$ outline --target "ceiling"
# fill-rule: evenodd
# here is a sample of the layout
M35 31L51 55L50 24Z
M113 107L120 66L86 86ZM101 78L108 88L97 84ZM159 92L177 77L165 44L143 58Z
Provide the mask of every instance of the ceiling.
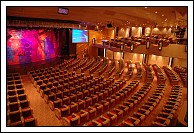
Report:
M63 7L69 9L69 11L68 15L60 14L58 12L58 7L45 7L47 6L41 7L37 7L39 6L33 7L21 7L17 6L15 7L7 7L7 16L23 17L34 18L57 19L58 20L70 20L78 22L82 25L92 25L105 26L109 23L110 23L115 27L122 27L120 26L126 27L130 27L134 26L143 27L156 26L154 25L167 27L168 26L174 26L179 25L186 26L187 24L187 16L188 8L187 6L183 6L175 7L177 6L167 7L148 7L136 7L132 6L124 7L114 7L116 6L100 7L95 6L89 7L90 6L84 7Z

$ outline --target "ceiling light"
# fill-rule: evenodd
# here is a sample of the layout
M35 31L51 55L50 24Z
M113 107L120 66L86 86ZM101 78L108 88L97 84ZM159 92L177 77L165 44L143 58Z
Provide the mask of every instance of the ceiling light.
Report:
M156 11L155 13L157 13Z
M161 15L164 16L164 14Z
M167 21L167 19L164 20Z
M145 8L147 8L146 6Z

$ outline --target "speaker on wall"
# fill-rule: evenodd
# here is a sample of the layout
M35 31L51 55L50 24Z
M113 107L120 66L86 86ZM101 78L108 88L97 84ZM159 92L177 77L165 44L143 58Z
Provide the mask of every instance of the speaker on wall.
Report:
M110 23L106 25L108 26L106 27L111 28L112 26L112 24Z

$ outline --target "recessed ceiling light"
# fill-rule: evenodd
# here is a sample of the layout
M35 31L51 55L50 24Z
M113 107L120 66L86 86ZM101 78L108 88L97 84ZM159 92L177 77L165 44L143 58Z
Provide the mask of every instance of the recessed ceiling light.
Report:
M164 20L167 21L167 19Z
M164 14L161 15L164 16Z
M146 6L145 8L147 8Z
M156 11L155 13L157 13Z

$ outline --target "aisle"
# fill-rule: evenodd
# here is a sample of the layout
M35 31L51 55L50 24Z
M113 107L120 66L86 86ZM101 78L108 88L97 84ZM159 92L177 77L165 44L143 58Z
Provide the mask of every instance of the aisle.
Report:
M49 107L48 104L46 104L44 100L36 90L31 81L28 75L23 75L21 76L25 89L26 89L26 93L30 102L30 106L33 110L34 115L37 119L37 126L62 126L61 122L57 118L54 113Z

